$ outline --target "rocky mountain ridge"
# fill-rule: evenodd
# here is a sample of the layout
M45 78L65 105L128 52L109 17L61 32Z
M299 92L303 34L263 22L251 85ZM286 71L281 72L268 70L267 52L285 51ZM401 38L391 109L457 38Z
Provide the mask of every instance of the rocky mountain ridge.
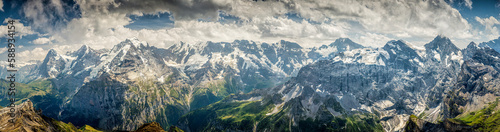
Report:
M102 129L113 130L134 130L141 124L154 121L165 127L176 123L179 117L191 110L199 108L215 102L233 93L246 92L256 89L272 87L297 74L299 68L310 63L329 57L309 49L304 48L296 43L285 41L280 41L276 43L262 43L244 40L237 40L233 42L209 42L192 45L184 43L180 43L165 49L153 47L135 38L131 38L119 43L109 50L95 50L85 45L76 51L60 54L51 49L44 60L38 64L30 66L29 74L22 74L25 78L19 81L28 83L41 81L50 84L51 92L40 95L32 95L25 97L35 100L34 105L45 111L47 116L64 121L71 122L77 125L88 124ZM325 47L332 48L341 47L334 51L322 51L322 53L330 56L338 52L363 47L347 39L341 39ZM31 89L35 87L27 87Z
M274 43L265 43L243 40L237 40L233 42L210 42L195 44L180 43L165 49L153 47L136 39L128 39L116 45L111 50L94 50L87 46L83 46L75 52L69 52L63 55L51 50L43 61L38 64L26 66L31 72L22 75L22 82L28 82L26 89L41 90L38 84L43 84L51 91L38 94L30 94L25 97L34 100L34 106L42 109L47 116L78 125L88 124L106 130L134 130L144 123L157 122L164 127L177 124L183 129L189 131L220 131L224 130L245 131L291 131L295 130L338 131L396 131L403 130L410 115L422 115L423 120L433 123L480 109L490 102L489 98L496 97L498 62L499 53L490 48L472 44L460 51L447 37L438 36L422 48L401 40L394 40L379 48L366 48L342 37L331 44L313 48L304 48L296 43L285 41Z
M26 101L20 104L15 107L16 111L14 114L15 115L14 120L15 120L14 124L8 121L12 118L10 114L11 109L10 107L2 108L0 110L0 120L3 127L0 127L0 131L5 131L28 132L39 132L37 131L52 132L63 131L67 132L71 131L76 132L103 132L92 127L87 125L82 126L79 128L75 127L72 123L65 123L43 115L41 110L35 110L33 104L30 100L26 100ZM133 132L159 131L164 131L158 123L154 122L152 123L148 123L143 125ZM178 131L183 131L172 125L170 130L173 131L177 130Z
M422 115L426 121L435 122L448 118L448 109L450 104L448 100L451 91L455 91L463 76L464 69L471 60L491 62L491 65L499 64L492 58L499 57L489 48L485 48L485 54L477 54L484 51L473 52L475 57L470 57L470 50L475 51L473 46L462 50L458 49L447 37L438 36L422 48L417 47L402 41L389 41L383 48L375 48L357 49L340 53L330 60L324 60L302 67L298 74L287 82L271 89L262 91L258 90L248 94L241 94L228 97L223 101L189 113L181 118L178 123L180 127L188 131L224 130L247 131L253 130L262 131L288 131L312 129L335 131L348 131L352 129L376 131L399 131L403 129L410 115ZM484 69L481 73L496 81L496 72ZM257 113L253 116L239 115L224 115L235 111L250 113ZM193 122L193 117L207 117L203 121ZM488 89L499 89L492 82ZM222 122L231 128L222 127L217 124ZM241 125L242 124L253 124L253 127ZM482 100L482 104L487 104L488 100ZM351 127L335 127L347 125ZM251 106L259 108L254 110Z

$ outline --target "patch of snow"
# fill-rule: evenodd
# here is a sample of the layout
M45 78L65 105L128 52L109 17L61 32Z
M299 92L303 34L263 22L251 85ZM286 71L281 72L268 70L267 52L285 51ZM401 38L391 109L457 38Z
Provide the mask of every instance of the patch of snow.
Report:
M138 41L140 40L135 37L127 39L130 40L133 45L137 48L138 48L142 45L144 45L142 44L146 42L142 41Z
M332 47L328 46L328 48L322 49L317 48L319 49L314 52L316 52L320 54L321 56L326 57L330 54L333 53L337 52L337 48L336 47Z
M435 51L433 51L434 55L435 56L432 56L438 60L442 60L440 58L440 54Z
M461 51L460 51L456 54L452 54L451 59L452 60L456 60L454 61L458 60L462 60L463 57Z
M420 61L418 60L420 59L415 58L411 59L414 60L412 61L416 63L421 67L425 66L423 65L425 64Z
M284 102L288 102L288 101L301 95L302 91L302 86L300 86L296 85L294 90L292 91L291 91L284 96L285 100Z
M198 69L209 60L207 56L203 56L197 53L189 57L188 61L185 64L191 67L188 68L188 70Z
M381 55L388 56L387 52L383 52L369 48L365 48L363 49L356 49L351 51L347 51L343 52L344 56L337 56L332 60L336 61L334 62L341 61L345 63L363 63L369 65L385 65L385 62L382 61L380 57Z
M164 63L168 66L180 68L182 66L184 65L179 64L174 61L170 60L166 61L164 58Z
M382 100L375 102L374 105L375 106L379 108L380 109L385 109L394 105L394 103L389 100Z
M262 100L262 97L260 96L256 96L258 97L252 97L248 99L244 100L233 100L236 101L245 101L243 102L257 101Z
M277 105L275 105L275 106L270 113L266 113L266 116L272 115L278 113L284 104L285 102L282 103Z
M322 97L326 97L326 96L331 94L327 91L323 89L322 90L318 89L316 89L315 92Z
M162 83L164 83L164 79L165 81L164 76L160 76L162 77L158 78L158 81Z

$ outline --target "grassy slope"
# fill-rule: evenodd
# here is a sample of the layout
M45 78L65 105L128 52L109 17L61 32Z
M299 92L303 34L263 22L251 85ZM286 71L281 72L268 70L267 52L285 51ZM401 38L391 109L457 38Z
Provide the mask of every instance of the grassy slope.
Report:
M43 101L39 98L33 99L36 97L44 97L48 95L52 94L53 86L51 81L46 79L39 79L31 82L27 84L21 83L16 82L16 93L15 97L16 101L16 104L20 104L28 99L33 100L31 101L36 102ZM73 124L69 123L65 123L48 117L43 117L47 120L52 124L53 124L56 129L62 131L72 132L83 131L99 132L101 131L95 129L90 126L86 125L78 130ZM0 80L0 88L2 88L2 94L7 95L2 98L0 98L0 103L2 106L6 106L10 103L9 98L7 94L10 83L10 82L3 80L4 79Z
M133 94L132 98L126 100L125 106L128 106L125 111L127 115L136 116L150 106L159 106L156 110L156 116L146 117L146 121L154 121L160 123L166 129L171 125L175 124L180 117L187 112L188 108L192 110L200 108L216 102L233 93L235 93L241 89L236 80L230 77L225 77L224 80L210 82L206 87L198 87L193 89L194 91L191 97L190 95L189 86L187 85L177 83L173 81L171 75L164 80L164 83L157 82L156 80L140 80L135 84L129 85L128 92ZM143 102L137 100L144 98L147 97L147 101ZM158 98L163 101L159 102ZM129 122L133 122L131 119Z
M79 131L88 132L103 132L101 131L96 129L88 125L85 125L79 129Z
M50 80L43 79L39 79L31 82L27 84L21 83L16 82L16 90L17 90L15 94L16 104L19 104L34 96L43 96L49 94L53 90L52 83ZM5 96L2 98L0 98L0 104L1 106L5 106L9 104L10 103L9 98L7 93L9 88L10 82L7 81L2 79L1 81L0 79L0 83L1 93Z
M291 118L287 114L288 109L285 109L273 115L265 115L271 112L274 106L271 101L262 100L264 101L240 101L232 102L223 100L218 102L191 112L183 116L183 120L189 120L189 127L194 131L215 131L238 130L251 130L256 129L256 131L290 131L294 130L311 131L383 131L382 126L378 122L378 118L372 114L364 113L359 113L351 115L344 115L337 117L330 117L327 121L309 118L304 120L294 121L299 125L297 126L290 125Z
M468 113L468 114L453 119L453 121L455 121L464 124L477 127L479 131L493 131L500 132L500 110L496 111L495 110L498 104L499 100L497 97L497 101L491 102L489 106L478 111Z

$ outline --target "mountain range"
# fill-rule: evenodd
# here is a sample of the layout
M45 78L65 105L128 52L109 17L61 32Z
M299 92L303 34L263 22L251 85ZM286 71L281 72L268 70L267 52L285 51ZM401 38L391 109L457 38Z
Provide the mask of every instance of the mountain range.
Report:
M179 43L166 49L153 47L132 37L116 45L111 49L95 50L85 45L76 51L63 54L58 53L54 50L50 50L43 61L39 63L25 66L20 68L20 85L26 85L18 98L18 103L31 98L35 107L42 109L47 116L80 126L86 124L108 130L134 130L142 124L155 121L165 128L176 123L179 117L190 111L218 101L231 94L249 92L254 89L259 89L272 87L284 82L292 76L296 75L299 69L303 66L328 57L339 52L364 47L345 38L341 38L329 45L325 45L320 48L306 49L295 43L282 40L276 43L262 43L244 40L237 40L231 43L223 42L210 42L194 44ZM0 102L7 102L6 96ZM8 73L0 73L4 75Z
M410 121L426 122L438 125L442 120L453 119L460 121L472 112L481 111L492 104L499 95L498 71L500 67L498 39L478 44L472 43L464 49L459 49L445 36L438 36L422 47L418 47L401 40L394 40L379 48L367 48L346 38L340 38L330 44L312 48L305 48L296 43L282 40L275 43L264 43L245 40L236 40L232 42L207 42L191 44L181 42L168 48L157 48L135 38L128 39L116 45L111 49L96 50L85 45L76 51L61 54L51 49L43 61L20 68L17 99L19 104L28 100L32 101L34 107L42 110L45 116L80 126L88 125L105 130L135 130L145 123L156 122L165 129L174 124L187 131L370 131L400 131L413 124L414 128L428 129ZM0 83L2 95L0 102L4 103L8 102L5 88L9 84L3 79ZM412 115L419 115L417 119L411 119ZM472 125L465 122L460 122L456 124ZM0 75L7 76L4 71Z

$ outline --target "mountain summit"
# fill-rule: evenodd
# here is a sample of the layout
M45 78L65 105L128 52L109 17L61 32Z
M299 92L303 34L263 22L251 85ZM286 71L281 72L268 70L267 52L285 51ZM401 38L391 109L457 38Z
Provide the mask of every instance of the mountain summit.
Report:
M326 59L335 57L335 55L341 52L357 49L365 48L365 47L359 44L354 42L351 40L347 38L338 38L333 42L328 45L323 45L319 47L316 47L312 48L310 53L309 54L310 57L319 57L323 59Z
M444 36L440 35L436 37L432 41L424 45L426 52L427 55L432 58L433 56L436 60L441 61L446 61L454 56L460 56L460 49L453 44L450 39Z
M359 44L354 42L348 38L339 38L337 39L332 43L328 45L331 47L337 47L338 51L346 51L354 49L363 48L365 47Z
M500 52L500 36L499 38L486 42L480 43L479 46L484 47L489 47L493 49L498 52Z
M428 50L439 50L447 53L454 52L458 51L459 49L452 43L450 39L444 36L440 35L436 37L431 41L423 46Z

